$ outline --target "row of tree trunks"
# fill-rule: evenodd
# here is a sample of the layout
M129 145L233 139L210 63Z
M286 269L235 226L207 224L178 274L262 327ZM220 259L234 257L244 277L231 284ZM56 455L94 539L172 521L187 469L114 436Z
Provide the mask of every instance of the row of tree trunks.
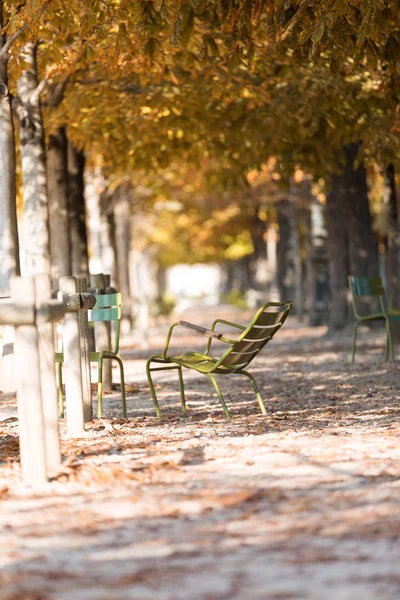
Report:
M67 142L64 128L60 128L50 136L46 157L40 99L43 83L38 83L36 58L37 48L36 44L29 43L24 46L23 57L27 65L18 82L18 96L14 101L19 123L24 201L23 240L24 272L28 274L51 273L54 281L73 273L79 276L88 276L88 257L84 194L84 155ZM0 295L8 295L10 277L20 274L19 246L16 207L16 177L15 140L7 71L8 53L1 54L7 42L5 34L0 36L0 189L1 193L0 214ZM62 86L49 91L50 105L55 106L62 98ZM2 2L0 2L0 31L2 27Z
M0 33L0 197L0 295L9 295L9 282L11 277L20 273L16 202L16 162L14 128L11 107L11 98L8 88L8 53L5 47L7 40L6 34ZM3 28L3 2L0 0L0 32Z
M301 318L306 312L316 323L320 322L327 301L325 289L329 280L330 296L330 329L335 330L346 326L352 312L349 304L348 275L371 277L379 276L379 259L377 243L372 227L365 167L363 163L356 165L360 144L350 144L343 149L344 161L341 171L332 175L325 210L325 218L327 233L327 254L324 248L324 235L314 235L311 210L315 212L309 182L304 180L299 184L292 179L287 198L277 203L276 210L279 232L277 251L278 259L277 279L281 298L294 298L297 315ZM397 203L393 165L385 171L386 202L389 206L390 223L388 241L388 264L390 289L394 306L399 306L400 254L399 213ZM229 286L234 284L233 275L235 267L231 266ZM324 267L325 260L328 267L329 277Z
M359 149L358 143L344 147L344 165L340 173L332 174L325 212L328 250L327 254L330 294L330 327L333 331L347 325L351 312L349 304L347 276L351 274L370 277L379 276L379 265L377 244L372 228L365 169L364 164L354 167ZM306 312L310 317L320 309L318 297L323 295L323 249L320 242L316 245L312 239L310 191L304 195L292 180L287 200L277 203L277 217L279 228L278 259L278 279L281 298L293 298L300 318Z

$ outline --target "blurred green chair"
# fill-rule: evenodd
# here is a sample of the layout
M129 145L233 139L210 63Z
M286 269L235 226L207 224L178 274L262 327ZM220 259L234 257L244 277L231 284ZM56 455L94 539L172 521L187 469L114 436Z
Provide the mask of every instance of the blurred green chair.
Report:
M293 304L290 300L285 302L272 302L264 304L256 313L253 319L247 327L221 319L216 319L209 330L205 328L182 321L175 323L170 327L162 354L154 355L149 358L146 365L147 376L157 416L161 416L160 410L151 374L154 371L174 369L178 369L181 399L183 415L187 417L182 371L182 367L195 370L207 376L213 384L226 417L231 417L226 405L216 378L215 374L228 375L233 374L244 375L250 379L253 388L262 414L266 415L266 409L256 382L252 374L244 370L280 328L291 311ZM204 354L189 351L177 356L168 356L168 350L173 330L177 326L186 327L192 331L209 338ZM242 332L236 340L227 337L215 331L216 324L221 324L236 328ZM211 345L214 338L230 346L219 359L210 356ZM169 366L151 367L152 363L159 363Z
M361 323L366 322L380 320L385 322L386 336L386 341L385 360L388 360L389 354L391 360L395 360L393 343L390 326L390 321L400 321L400 313L395 311L387 310L385 304L385 293L381 278L377 277L370 278L364 277L349 276L348 280L351 293L352 303L354 314L356 321L354 327L351 362L355 362L356 347L358 328ZM378 312L368 313L361 316L357 302L358 298L374 297L379 300L379 307Z
M90 362L97 362L98 366L98 417L102 417L103 383L103 360L108 359L117 361L120 369L122 408L122 415L126 418L126 395L123 363L119 355L120 326L121 314L121 293L114 293L112 294L100 294L96 295L96 303L95 308L88 310L88 318L89 322L111 322L115 323L114 339L113 350L104 350L96 352L90 352ZM64 415L64 409L62 373L62 364L64 360L63 352L56 353L57 372L58 378L59 404L60 417Z

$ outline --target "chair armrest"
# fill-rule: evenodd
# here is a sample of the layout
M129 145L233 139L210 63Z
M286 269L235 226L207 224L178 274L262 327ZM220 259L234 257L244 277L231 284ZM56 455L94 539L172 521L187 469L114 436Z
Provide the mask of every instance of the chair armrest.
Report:
M234 327L240 329L244 331L246 328L247 327L233 322L232 322L222 319L217 319L213 322L212 327L213 332L214 330L216 325L219 323L229 326Z
M204 335L210 338L214 338L219 339L222 337L222 334L219 334L214 331L194 324L184 321L179 321L179 325L192 330L201 335Z
M170 327L162 354L162 358L166 359L169 346L173 331L175 327L180 326L186 327L193 330L202 335L206 335L209 339L208 341L210 342L212 337L213 338L221 339L221 341L226 341L222 338L222 334L218 334L213 331L184 321L173 323Z

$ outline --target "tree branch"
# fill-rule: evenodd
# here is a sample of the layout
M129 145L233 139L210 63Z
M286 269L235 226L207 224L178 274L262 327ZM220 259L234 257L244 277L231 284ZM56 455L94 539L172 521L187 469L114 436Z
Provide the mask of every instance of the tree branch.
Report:
M62 102L64 95L65 90L69 79L65 79L60 82L54 83L48 82L50 83L49 88L47 94L47 105L52 108L56 108Z
M35 89L34 89L30 95L29 101L33 106L38 101L40 96L42 92L45 88L48 83L48 78L44 77L39 83Z
M21 28L16 31L12 36L8 38L6 42L2 48L0 52L0 60L4 60L8 58L8 54L11 47L15 40L26 30L27 26L24 24Z

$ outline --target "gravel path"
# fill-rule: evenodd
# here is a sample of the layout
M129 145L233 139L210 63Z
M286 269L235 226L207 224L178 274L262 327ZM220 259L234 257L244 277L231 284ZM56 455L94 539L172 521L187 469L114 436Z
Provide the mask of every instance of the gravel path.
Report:
M14 396L0 393L0 600L220 600L227 599L288 600L392 600L400 599L400 424L398 364L383 363L383 334L377 329L374 341L362 333L359 363L349 365L350 336L328 339L323 328L304 329L293 321L288 323L254 363L253 369L270 413L262 418L247 380L232 376L221 381L233 419L225 419L207 379L185 371L189 419L181 418L176 373L158 374L157 381L163 419L155 419L144 374L144 358L152 352L126 347L123 352L127 368L129 419L120 419L118 389L105 398L105 417L88 425L88 438L68 441L62 424L64 467L42 494L32 495L19 485L18 435ZM198 338L183 336L175 338L176 349L198 347ZM156 346L162 345L163 331L151 341Z

